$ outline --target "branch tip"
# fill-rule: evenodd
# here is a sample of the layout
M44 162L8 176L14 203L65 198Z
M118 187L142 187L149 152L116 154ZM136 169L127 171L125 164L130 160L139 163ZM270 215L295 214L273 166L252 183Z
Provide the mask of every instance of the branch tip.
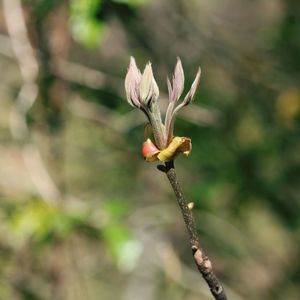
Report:
M181 210L184 221L190 238L190 242L194 260L197 266L199 271L203 277L209 287L212 294L215 300L227 300L225 292L220 281L214 273L212 269L212 264L208 257L204 253L200 246L200 242L197 234L197 230L195 220L191 210L192 202L187 202L185 198L181 187L178 181L174 166L173 160L172 160L165 163L165 172L173 189L175 195L179 206Z

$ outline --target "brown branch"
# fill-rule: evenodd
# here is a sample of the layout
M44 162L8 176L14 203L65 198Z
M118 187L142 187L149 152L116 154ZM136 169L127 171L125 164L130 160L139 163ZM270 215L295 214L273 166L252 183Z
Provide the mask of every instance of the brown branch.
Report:
M23 146L22 153L25 164L35 186L38 192L44 200L50 203L56 203L61 199L61 195L49 173L43 160L39 149L32 141L31 132L26 119L29 111L37 99L39 90L37 81L39 70L39 66L35 50L31 44L25 20L22 4L20 0L3 0L3 10L9 36L7 39L1 36L1 42L8 43L6 50L10 52L11 56L16 58L23 81L22 86L12 107L10 115L10 129L12 136L15 141Z
M159 166L159 170L165 172L172 187L183 216L186 227L189 234L191 247L194 259L199 271L208 285L212 294L216 300L227 300L224 289L219 280L213 272L211 262L204 252L200 246L200 244L197 232L195 220L191 210L185 198L181 187L177 179L173 161L168 161L170 162L166 162L165 166Z

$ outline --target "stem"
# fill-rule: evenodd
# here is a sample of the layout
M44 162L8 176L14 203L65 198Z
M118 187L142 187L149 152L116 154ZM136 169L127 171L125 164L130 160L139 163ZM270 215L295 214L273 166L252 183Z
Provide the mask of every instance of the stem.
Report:
M164 130L164 127L161 119L161 115L158 101L155 101L150 104L151 106L148 112L148 116L152 129L156 145L157 145L160 150L164 149L166 146L166 138Z
M221 284L219 280L213 272L211 262L205 254L203 250L200 246L200 242L197 233L196 225L194 217L183 194L182 189L178 181L174 166L174 162L173 161L166 162L164 171L166 174L175 194L178 203L181 210L182 214L187 230L189 234L191 247L194 259L199 271L208 285L212 294L216 300L227 300L224 289ZM163 168L159 168L160 170Z

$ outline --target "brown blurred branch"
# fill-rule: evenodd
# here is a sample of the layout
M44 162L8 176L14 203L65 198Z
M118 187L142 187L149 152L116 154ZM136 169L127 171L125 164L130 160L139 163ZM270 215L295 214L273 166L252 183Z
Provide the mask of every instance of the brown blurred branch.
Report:
M12 47L5 47L5 54L11 53L16 59L19 66L23 82L20 90L17 96L15 103L10 112L10 129L12 136L18 143L22 145L22 154L29 174L38 192L45 201L52 202L57 202L61 197L60 193L48 171L38 148L31 140L31 134L26 119L29 111L37 99L39 90L37 82L39 70L39 66L35 51L30 42L24 16L22 5L20 0L4 0L3 5L4 15L7 26L7 30L9 35L9 41L1 36L2 40Z
M165 172L172 187L183 216L184 221L190 238L190 243L194 259L199 271L208 285L212 294L216 300L227 300L227 298L223 287L219 280L213 272L212 265L210 259L205 254L203 250L200 246L200 242L198 237L196 225L194 217L192 213L192 209L189 207L177 178L173 161L168 161L170 162L166 162L165 166L159 166L159 170Z
M57 66L54 72L55 75L66 81L82 85L92 89L101 89L107 85L113 86L117 89L119 89L122 83L119 77L113 76L99 70L92 69L88 67L74 62L68 61L64 59L60 59L57 64Z

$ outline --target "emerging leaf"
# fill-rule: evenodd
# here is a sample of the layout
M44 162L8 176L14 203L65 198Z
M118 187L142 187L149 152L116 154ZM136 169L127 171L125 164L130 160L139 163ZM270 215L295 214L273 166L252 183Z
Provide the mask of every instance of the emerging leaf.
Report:
M192 84L190 89L183 101L184 106L188 105L193 99L200 81L201 71L200 66L197 72L196 76L193 83Z
M130 63L127 74L126 73L125 84L125 89L128 103L132 106L140 108L139 94L138 96L138 89L142 78L141 73L136 64L135 60L132 56L130 59Z
M150 61L146 66L143 73L140 85L140 100L143 104L148 105L153 100L157 100L159 95L159 92L158 87L154 78L152 70L152 69Z
M185 79L181 61L178 57L172 78L172 83L168 77L167 81L169 97L169 104L167 109L164 123L162 122L160 108L158 100L159 94L159 90L153 75L152 67L150 62L148 62L142 74L138 68L133 57L131 57L129 66L125 81L125 87L128 104L139 108L146 116L150 124L145 129L145 141L142 148L142 153L147 162L159 160L165 162L173 159L177 154L182 153L187 156L191 151L191 139L184 137L174 137L173 132L175 119L178 111L183 107L189 104L193 99L200 80L201 70L199 69L189 91L181 103L177 103L183 92ZM148 138L152 132L155 144Z
M172 90L171 95L169 91L169 98L171 102L173 102L177 101L180 97L183 91L184 87L184 74L181 61L178 57L177 59L177 63L175 67L172 83ZM170 83L167 84L170 85Z

